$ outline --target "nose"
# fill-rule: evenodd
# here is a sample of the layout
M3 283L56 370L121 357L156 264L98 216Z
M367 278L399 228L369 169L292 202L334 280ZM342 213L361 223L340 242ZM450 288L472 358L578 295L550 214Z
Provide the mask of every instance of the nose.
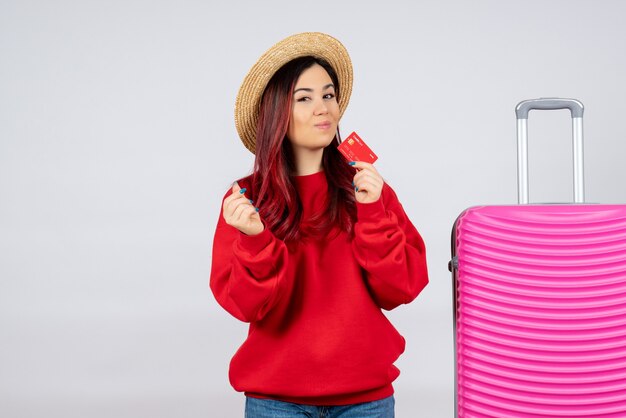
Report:
M316 115L322 115L327 113L328 112L328 108L324 100L320 100L316 106L314 111Z

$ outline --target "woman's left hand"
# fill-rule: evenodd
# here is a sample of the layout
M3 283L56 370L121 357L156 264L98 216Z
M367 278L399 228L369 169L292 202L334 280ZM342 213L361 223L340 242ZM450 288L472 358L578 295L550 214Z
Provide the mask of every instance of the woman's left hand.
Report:
M373 165L369 163L357 161L353 165L357 170L353 180L355 188L355 196L358 203L369 203L376 202L381 196L384 181Z

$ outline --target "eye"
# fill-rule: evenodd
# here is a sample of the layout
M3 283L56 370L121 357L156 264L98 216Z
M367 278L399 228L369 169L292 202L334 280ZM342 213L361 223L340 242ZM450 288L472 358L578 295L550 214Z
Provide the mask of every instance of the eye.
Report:
M335 94L333 93L328 93L323 96L325 100L326 99L331 99L335 98Z
M310 100L312 99L308 96L303 96L301 97L296 99L297 102L305 102Z

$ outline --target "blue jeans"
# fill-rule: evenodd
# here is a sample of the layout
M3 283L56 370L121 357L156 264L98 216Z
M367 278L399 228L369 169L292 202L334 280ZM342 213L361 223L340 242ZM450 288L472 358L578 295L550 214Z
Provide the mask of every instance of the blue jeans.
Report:
M246 397L245 418L394 418L394 409L395 401L393 395L381 400L356 404L337 406L318 406L304 405L273 400L252 398L253 397Z

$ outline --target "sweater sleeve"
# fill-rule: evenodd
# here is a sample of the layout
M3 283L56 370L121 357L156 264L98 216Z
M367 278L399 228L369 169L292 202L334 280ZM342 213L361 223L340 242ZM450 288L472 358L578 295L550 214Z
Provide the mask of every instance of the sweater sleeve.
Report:
M355 225L355 236L352 246L357 261L365 271L365 278L374 299L381 308L388 310L392 309L403 303L408 303L415 299L428 282L425 248L424 241L405 213L394 191L385 183L379 201L367 204L357 203L357 221Z
M272 308L276 304L285 281L288 257L288 251L283 241L275 237L266 227L262 233L255 236L248 236L226 223L221 210L216 229L213 243L210 287L218 303L227 311L235 317L245 322L255 322L261 320Z

